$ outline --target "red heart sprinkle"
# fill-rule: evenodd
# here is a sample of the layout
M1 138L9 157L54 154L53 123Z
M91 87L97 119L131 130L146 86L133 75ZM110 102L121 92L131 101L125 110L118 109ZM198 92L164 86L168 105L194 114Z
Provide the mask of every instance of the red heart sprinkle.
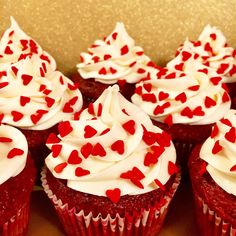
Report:
M50 65L50 60L47 56L42 54L40 57L41 59L47 61Z
M10 83L8 82L1 82L0 85L0 89L1 89L5 87Z
M181 112L180 114L183 116L185 116L189 118L192 118L193 117L193 113L191 109L189 107L185 107Z
M182 53L182 59L184 62L188 60L191 56L192 54L186 51L182 51L181 55Z
M122 140L118 140L114 142L111 146L111 150L114 151L118 152L118 154L122 155L124 152L124 142Z
M110 130L110 128L108 128L104 130L100 133L100 137L101 136L109 132Z
M0 142L5 143L5 142L8 143L14 141L10 138L6 137L0 137Z
M103 157L106 156L106 152L102 145L99 143L95 144L95 145L92 150L91 153L93 156L99 156Z
M118 80L117 82L120 88L121 86L121 88L126 84L126 80L122 79Z
M215 124L212 129L210 137L212 138L216 137L219 131L219 129L217 125Z
M110 189L106 190L106 196L114 203L118 203L120 199L121 195L121 190L118 188L114 188L116 189Z
M168 164L168 171L169 175L172 175L178 172L179 168L178 170L178 167L175 165L176 164L171 161L169 161Z
M48 137L46 143L47 144L59 143L60 141L60 140L55 133L51 133Z
M21 106L25 106L26 104L30 102L30 98L29 97L21 96L20 97L20 104Z
M17 68L14 66L12 66L11 69L15 75L16 76L17 76L18 68Z
M69 163L67 164L79 164L83 161L82 160L79 156L79 154L77 150L73 150L70 154L67 162Z
M54 171L59 174L60 173L62 172L67 165L67 164L68 163L65 162L61 163L54 167Z
M164 100L169 97L169 94L162 91L161 91L158 96L158 97L160 101Z
M9 152L7 155L7 158L10 159L14 158L15 156L19 156L24 154L24 151L20 149L16 148L14 148L10 151Z
M54 99L50 97L45 97L45 100L47 104L47 108L48 106L49 108L52 107L55 102L55 99Z
M111 58L111 55L107 54L104 55L104 60L107 60Z
M144 126L142 126L143 128L144 133L143 131L143 136L142 138L145 143L150 146L151 145L153 145L156 141L156 133L149 131L148 132Z
M216 34L215 33L211 33L210 36L210 37L212 40L216 40Z
M13 121L16 122L22 119L23 118L23 114L17 111L12 111L11 114L13 117Z
M143 51L139 51L135 53L137 54L135 55L141 56L145 53Z
M102 108L103 108L101 103L99 103L98 106L97 116L100 117L102 113Z
M136 61L135 61L130 64L129 65L130 69L131 68L136 64Z
M230 71L229 70L229 75L232 76L236 73L236 65L233 65Z
M156 115L164 113L164 108L162 106L158 105L157 105L153 112L154 115Z
M151 92L152 86L152 84L150 83L147 83L143 84L143 86L147 92Z
M208 69L204 68L205 69L200 69L197 71L203 73L207 75L208 73Z
M171 114L170 114L162 121L169 126L172 126L173 124L173 118Z
M223 118L219 121L222 123L230 127L232 127L232 123L227 119Z
M206 95L204 103L207 109L208 108L209 108L216 105L216 101L211 98L207 96Z
M112 34L112 37L115 41L116 39L118 34L119 33L115 32Z
M26 74L22 74L21 77L23 81L23 85L25 85L25 86L29 84L33 78L33 76Z
M66 103L65 104L62 111L65 113L71 113L75 110L71 107L73 106L68 102Z
M130 120L128 121L121 126L130 134L133 135L135 132L135 121L134 120Z
M219 77L214 77L210 78L210 80L213 84L214 85L218 85L219 83L222 79L222 77L217 76Z
M224 148L220 145L219 140L217 140L214 145L212 150L212 154L216 154L222 150Z
M183 71L184 63L180 63L180 64L175 65L175 69L181 71Z
M205 114L205 112L203 111L201 106L196 107L193 111L192 111L194 116L204 116Z
M90 174L90 171L82 168L81 167L77 167L75 170L75 175L78 177L85 176Z
M94 146L90 143L86 143L86 144L82 146L80 151L82 155L83 155L85 159L88 158L92 151L93 147Z
M158 160L157 156L150 152L149 152L145 155L144 162L145 167L146 166L150 166L157 163L158 161Z
M199 175L202 176L203 176L204 173L206 173L207 164L208 163L204 162L203 163L199 170Z
M227 92L224 92L223 96L222 97L222 102L225 103L229 101L230 99L230 98Z
M42 117L42 114L36 113L37 114L32 114L30 117L32 122L35 124L37 124Z
M0 126L2 123L2 121L4 117L4 114L0 114Z
M139 95L140 97L142 94L142 88L143 87L139 86L135 88L135 94Z
M142 74L146 72L147 71L142 68L139 68L137 71L138 74Z
M162 147L169 147L171 144L171 136L167 133L164 131L161 133L156 133L156 142Z
M220 63L220 67L217 69L217 73L220 74L224 74L227 69L228 69L229 65L229 64L222 63L221 65Z
M68 103L72 105L75 105L76 101L77 103L78 97L79 96L75 96L69 100Z
M151 93L146 93L148 94L142 94L142 100L145 101L149 102L156 103L157 101L155 94Z
M62 145L60 144L55 144L53 145L52 145L51 149L52 153L52 157L56 158L57 157L58 157L62 149Z
M9 46L6 46L4 53L9 55L13 54L13 52Z
M126 45L124 46L120 49L121 56L122 55L124 55L128 53L129 51L129 49L127 45Z
M72 126L71 126L69 121L65 121L61 122L58 126L58 130L61 137L65 137L66 136L73 131L73 130Z
M101 75L106 75L107 73L105 68L103 67L97 72Z
M235 165L231 167L230 170L231 171L236 171L236 165Z
M183 92L179 94L175 97L176 102L177 101L180 101L182 103L186 102L187 98L185 93Z
M117 70L111 67L110 66L110 71L113 75L114 74L118 71Z
M88 110L89 114L94 115L95 115L95 113L93 103L90 103L88 106Z
M195 91L199 90L200 86L199 85L196 85L188 87L188 90Z
M225 138L230 142L234 143L236 139L236 132L235 127L231 127L229 131L226 133L225 134Z
M163 191L165 191L165 187L158 179L154 179L155 184Z
M201 46L201 42L199 41L195 41L197 42L193 42L194 47L196 47Z
M97 134L97 130L90 126L91 125L86 125L84 129L84 138L90 138Z
M72 91L73 91L79 88L79 83L77 82L78 83L74 83L72 84L68 83L68 89Z
M22 47L22 51L26 50L28 48L27 43L28 45L28 40L23 39L21 40L20 41L20 42L23 48Z

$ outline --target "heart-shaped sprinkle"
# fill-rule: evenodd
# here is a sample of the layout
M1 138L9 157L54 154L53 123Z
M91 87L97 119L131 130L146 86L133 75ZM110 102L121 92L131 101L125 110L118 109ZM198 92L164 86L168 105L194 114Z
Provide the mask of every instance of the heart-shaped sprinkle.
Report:
M162 121L169 126L172 126L173 124L173 118L171 114L170 114Z
M108 128L104 130L100 133L100 137L101 136L109 132L110 130L110 128Z
M222 77L218 77L220 76L216 77L218 76L214 77L211 77L210 80L213 84L214 85L218 85L219 83L222 79Z
M60 173L62 172L67 165L67 164L68 163L65 162L61 163L54 167L54 171L59 174Z
M4 53L8 55L14 54L13 53L13 52L9 46L6 46Z
M187 99L186 95L183 91L182 93L178 94L175 98L176 101L180 101L181 103L185 103Z
M224 118L223 118L219 121L222 123L230 127L232 127L232 124L228 119Z
M194 91L198 91L200 87L199 85L194 85L189 87L188 86L188 90Z
M12 151L11 149L7 155L7 158L10 159L15 158L13 157L19 156L24 154L24 151L18 148L13 148Z
M0 124L1 126L4 116L4 114L0 114Z
M52 153L52 157L56 158L57 157L58 157L62 149L62 145L60 144L55 144L53 145L52 145L51 149Z
M110 189L106 190L106 196L114 203L118 203L120 199L121 194L121 190L118 188L114 188L116 189Z
M26 104L30 102L30 98L25 96L20 96L20 104L21 106L25 106Z
M103 67L97 72L101 75L106 75L107 73L106 69Z
M1 89L5 87L10 83L8 82L1 82L0 85L0 89Z
M60 140L55 133L51 133L48 137L46 143L47 144L59 143L60 141Z
M22 119L23 118L23 114L17 111L12 111L11 114L13 117L13 121L16 122Z
M214 145L212 150L212 154L216 154L222 150L224 148L220 145L219 140L217 140Z
M34 114L33 113L30 117L32 122L35 124L37 124L42 117L42 114L38 113Z
M167 133L164 131L161 133L156 133L156 142L162 147L169 147L171 144L171 136Z
M75 174L78 178L79 177L85 176L90 174L90 171L82 168L81 167L77 167L75 170Z
M70 154L67 162L70 164L79 164L83 161L82 160L79 156L79 154L77 150L73 150Z
M158 161L158 160L157 156L150 152L149 152L145 155L144 162L145 167L146 166L150 166L157 163Z
M49 108L52 107L55 102L55 99L54 99L50 97L45 97L45 100L47 104L47 108L48 106Z
M138 74L142 74L146 72L147 71L142 68L139 68L137 71Z
M144 54L144 51L140 51L136 52L136 55L141 56Z
M123 46L120 50L120 54L123 55L127 54L129 51L129 49L127 45Z
M169 97L169 94L162 91L161 90L158 96L158 97L160 101L164 100Z
M65 121L61 122L58 126L58 130L61 137L64 137L71 133L73 130L73 129L69 121Z
M122 155L124 152L124 144L123 140L118 140L114 142L111 146L111 150L114 151L118 152L118 154Z
M84 138L90 138L97 134L97 130L90 126L91 125L86 125L84 129Z
M9 143L13 141L11 138L5 137L0 137L0 142L5 143Z
M227 69L228 69L229 65L230 64L223 63L219 65L221 66L217 69L217 73L220 74L224 74Z
M145 143L150 146L151 145L153 145L156 141L156 133L149 131L148 132L144 126L142 126L143 128L144 133L143 131L143 136L142 138Z
M33 76L26 74L22 74L21 77L23 81L23 85L25 85L25 86L29 84L33 78Z
M117 73L117 70L111 67L109 68L111 73L112 74L113 74Z
M188 107L186 107L182 110L180 114L183 116L185 116L189 118L192 118L193 116L192 110L187 106Z
M111 58L111 55L107 54L104 55L104 60L107 60Z
M231 127L229 131L226 133L225 134L225 138L230 142L234 143L236 139L236 132L235 127Z
M225 103L231 100L230 99L230 98L228 93L226 92L225 91L222 97L222 102Z
M151 92L152 88L152 84L150 83L147 83L143 84L144 89L149 93Z
M155 184L163 191L165 191L165 187L158 179L154 179Z
M11 69L15 75L16 76L17 76L18 70L19 69L14 66L12 66Z
M205 114L205 112L203 111L201 106L198 106L192 111L194 116L204 116Z
M65 104L62 111L65 113L71 113L75 110L71 107L73 106L68 102L66 103Z
M120 88L121 88L126 84L126 80L122 79L119 79L117 82Z
M179 170L177 166L175 165L176 164L171 161L169 161L168 164L168 171L169 175L172 175L178 172Z
M157 105L153 112L154 115L156 115L164 113L164 108L162 106L158 105Z
M236 164L230 168L230 171L236 171Z
M215 33L211 33L210 36L210 37L212 40L216 40L216 34Z
M191 56L192 54L186 51L182 51L181 55L182 53L182 59L184 62L188 60Z
M106 156L106 152L102 145L99 143L95 144L95 145L92 150L91 153L93 156L98 156L102 157Z
M217 125L215 124L212 129L212 131L210 137L212 138L216 137L219 131L219 129Z
M94 115L95 115L95 113L93 103L90 103L88 106L88 110L89 114Z
M213 54L213 50L212 47L211 47L209 42L207 42L204 47L204 50L209 52Z
M236 74L236 65L233 65L230 71L229 70L229 75L232 76L235 74Z
M199 173L200 176L203 176L204 173L206 173L207 163L206 162L202 162L204 163L200 166Z
M157 101L155 94L151 93L146 93L148 94L142 94L142 100L145 101L149 102L156 103Z
M184 63L180 63L180 64L175 65L175 69L181 71L183 71Z
M211 98L207 96L206 95L204 102L204 103L207 109L208 108L209 108L216 105L216 101Z
M130 120L128 121L121 126L130 134L133 135L135 132L135 121L134 120Z
M85 159L88 158L92 151L93 147L94 146L90 143L87 143L81 147L80 151L82 155L83 155Z
M114 40L116 40L118 34L119 33L115 32L111 35Z
M73 91L79 88L79 83L77 82L72 84L68 83L68 89L72 91Z
M101 103L98 104L97 116L100 117L102 113L102 108L103 108Z

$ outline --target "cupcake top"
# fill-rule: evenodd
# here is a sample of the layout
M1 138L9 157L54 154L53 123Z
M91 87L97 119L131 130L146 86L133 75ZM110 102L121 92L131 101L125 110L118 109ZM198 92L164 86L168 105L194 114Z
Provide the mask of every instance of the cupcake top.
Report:
M195 70L193 69L191 73L187 74L179 72L170 72L165 68L159 71L152 68L148 78L136 84L136 89L135 94L131 97L132 102L138 106L144 111L153 119L171 125L174 123L182 124L197 125L210 124L215 122L223 117L227 110L229 110L231 104L228 93L225 90L220 82L223 78L218 76L209 77L208 72L204 70Z
M117 23L116 27L112 33L107 37L103 40L96 40L92 46L88 49L88 53L81 53L81 63L77 64L78 71L84 79L89 79L94 78L95 80L105 84L112 84L117 83L118 80L124 80L128 83L135 83L146 75L146 68L150 60L144 53L143 49L135 44L134 40L128 35L126 31L123 23Z
M200 153L200 158L207 162L207 166L206 169L215 182L223 189L230 194L236 195L236 155L235 157L236 149L236 110L230 110L225 116L224 118L219 121L213 126L211 135L205 142L202 146Z
M11 126L1 124L0 127L0 148L1 152L0 165L0 184L2 184L9 179L18 175L24 168L26 164L27 157L28 151L28 145L25 136L17 129Z
M108 196L113 202L118 202L120 197L127 194L131 195L145 193L159 188L163 189L165 184L173 173L177 172L177 167L175 166L176 156L175 149L168 134L153 125L149 117L137 107L124 98L119 92L118 86L116 85L105 90L97 100L82 112L78 120L70 121L64 121L59 124L59 137L51 134L47 141L47 145L52 151L45 161L47 166L54 176L58 178L67 180L67 186L71 188L82 192L100 196Z
M201 66L206 67L209 71L217 74L223 77L222 82L229 83L236 82L236 52L233 48L228 46L224 35L218 28L207 25L202 32L199 37L197 41L190 41L187 39L181 47L177 49L176 57L167 64L167 68L170 70L179 70L183 71L187 73L192 68L185 65L189 63L190 58L194 59L191 63L195 61L201 62Z
M0 117L2 122L24 129L43 130L51 127L64 119L68 119L72 118L74 113L81 109L83 101L82 100L82 96L76 85L61 73L53 70L48 62L42 59L37 55L33 54L33 55L17 62L13 64L7 69L6 74L1 77L0 82Z
M1 39L0 40L0 77L5 74L5 72L10 65L17 62L18 61L34 54L36 54L43 60L49 63L53 70L57 69L56 68L56 63L54 59L46 52L40 47L40 45L29 36L22 31L12 16L11 18L11 25L3 34Z

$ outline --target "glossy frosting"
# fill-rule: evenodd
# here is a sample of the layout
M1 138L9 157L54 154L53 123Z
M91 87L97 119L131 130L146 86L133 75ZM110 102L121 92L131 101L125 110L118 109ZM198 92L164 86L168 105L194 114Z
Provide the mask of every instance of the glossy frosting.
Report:
M200 157L208 163L207 170L215 182L223 189L230 194L236 195L236 155L235 157L236 149L236 110L230 110L223 119L217 122L212 131L211 137L208 138L203 145L200 152Z
M179 70L183 71L187 73L192 70L191 66L188 66L190 57L195 60L192 60L190 65L195 62L198 62L200 66L205 67L210 71L208 72L216 73L224 78L223 79L222 82L231 83L236 81L236 51L232 47L228 46L225 36L223 34L218 28L207 25L202 32L199 37L197 41L191 41L187 39L181 47L177 49L176 57L167 64L167 68L170 70Z
M144 53L142 47L136 46L134 40L128 35L126 31L123 23L117 23L116 27L112 33L107 37L103 40L96 40L92 46L88 49L88 53L81 53L81 63L77 64L78 71L83 78L86 79L94 78L97 81L107 84L113 84L120 80L124 80L129 83L135 83L141 79L146 76L146 68L150 60Z
M152 68L149 78L136 84L136 91L132 98L132 102L138 106L149 115L152 119L172 125L172 123L177 123L195 125L200 125L213 123L222 118L229 108L231 103L228 95L220 82L222 78L218 76L210 77L207 72L193 69L191 73L186 74L179 72L173 72L169 71L165 68L159 71Z
M24 168L26 163L28 151L28 145L25 136L17 129L11 126L1 124L0 127L0 148L1 152L0 165L0 184L2 184L9 179L18 175Z
M153 126L149 117L137 107L130 103L119 93L117 84L105 90L101 96L97 100L81 113L79 120L62 122L59 126L60 135L57 137L52 134L48 137L47 146L53 151L46 159L46 164L54 176L61 179L66 179L68 187L83 192L101 196L109 196L109 192L117 191L120 196L128 194L138 194L154 190L163 186L177 169L175 165L176 157L175 149L168 135L158 128Z

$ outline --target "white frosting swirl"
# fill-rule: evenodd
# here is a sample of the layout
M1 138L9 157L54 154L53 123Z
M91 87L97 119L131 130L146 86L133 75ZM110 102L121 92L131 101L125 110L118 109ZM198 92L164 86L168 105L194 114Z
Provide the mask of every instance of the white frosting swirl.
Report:
M0 127L0 148L1 152L0 165L0 184L2 184L9 179L18 175L24 168L26 164L27 157L28 151L28 145L25 136L17 129L13 127L6 125L1 124Z
M53 70L47 61L42 60L36 55L32 55L32 56L18 62L8 68L7 75L2 77L0 80L0 113L4 114L3 122L24 129L41 130L49 128L64 119L68 119L72 118L73 114L81 109L82 105L82 96L79 90L73 88L75 84L58 71Z
M129 83L135 83L146 76L146 69L147 65L150 60L147 56L143 54L143 50L140 46L135 46L134 40L128 35L126 31L123 23L117 23L116 27L112 33L104 40L96 40L94 44L88 49L88 53L81 53L82 63L77 64L77 67L80 74L84 79L89 79L93 78L97 81L107 84L113 84L120 80L124 80Z
M41 59L47 61L54 71L56 68L56 63L54 59L46 52L40 47L40 45L22 31L12 16L11 18L11 26L4 33L0 41L0 72L6 71L11 64L15 63L21 59L31 55L33 54L37 54Z
M177 123L195 125L211 124L222 118L226 112L226 111L230 109L230 103L229 96L222 87L220 81L221 77L213 77L209 79L208 74L194 70L187 75L179 72L170 72L165 68L162 70L167 72L159 78L157 75L157 71L153 68L149 80L142 81L136 84L136 93L131 97L132 102L138 106L149 115L152 119L170 124Z
M199 36L198 41L194 42L187 39L181 47L177 49L177 56L166 65L169 70L180 70L176 67L182 63L184 64L181 70L187 73L191 72L193 69L190 65L195 62L198 62L200 66L206 67L209 71L209 73L216 73L223 77L222 82L229 83L236 82L236 52L233 48L228 46L225 37L221 31L215 27L211 27L210 25L207 25ZM185 65L189 63L189 58L194 58L189 66Z
M153 182L156 178L164 185L170 177L168 170L169 163L175 163L176 159L176 155L174 147L168 135L166 136L164 132L158 128L153 126L149 117L137 107L125 99L118 91L118 86L115 85L105 90L95 103L89 108L82 112L79 120L75 121L69 121L69 127L72 127L72 131L67 135L59 136L61 142L47 143L48 146L52 151L62 144L61 152L55 157L53 157L53 151L46 159L46 165L55 177L67 180L68 187L83 192L101 196L105 196L108 189L120 188L121 195L130 194L138 194L154 190L159 187ZM128 179L121 177L121 174L134 169L134 167L142 172L143 178L136 174L133 175L133 182ZM153 143L147 144L144 140L144 133L147 134L147 131L151 131L154 136L159 134L160 138L150 141ZM81 148L89 142L93 147L93 152L85 158ZM146 156L148 152L150 155L155 148L159 149L153 152L159 156L157 161L151 164ZM75 149L80 159L79 164L70 164L74 162L68 158ZM76 168L82 168L90 172L86 175L82 176L76 176ZM165 136L167 141L168 145L158 144L156 140L165 140ZM133 124L127 125L126 129L123 125L132 120ZM95 146L98 144L102 145L97 152ZM67 165L61 170L58 165L62 164ZM123 144L114 145L117 141ZM88 126L92 127L96 132L92 131ZM137 187L140 183L144 188ZM159 150L163 150L158 154ZM136 177L136 185L134 182Z
M204 160L208 163L207 170L215 182L223 189L230 194L236 195L236 159L235 155L236 151L236 130L235 132L236 124L236 110L230 110L225 116L223 120L217 122L213 129L211 137L208 138L202 146L200 153L200 158Z

